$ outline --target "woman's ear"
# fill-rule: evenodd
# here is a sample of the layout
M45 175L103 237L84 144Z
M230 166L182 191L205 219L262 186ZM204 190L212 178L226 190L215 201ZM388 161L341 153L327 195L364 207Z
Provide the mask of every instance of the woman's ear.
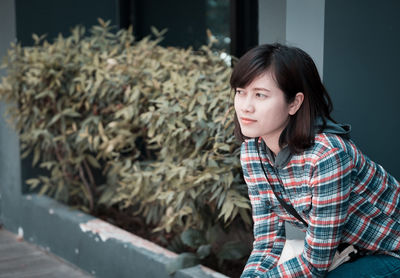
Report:
M294 115L298 110L301 106L303 102L304 98L304 94L302 92L298 92L295 97L292 103L289 104L289 113L290 115Z

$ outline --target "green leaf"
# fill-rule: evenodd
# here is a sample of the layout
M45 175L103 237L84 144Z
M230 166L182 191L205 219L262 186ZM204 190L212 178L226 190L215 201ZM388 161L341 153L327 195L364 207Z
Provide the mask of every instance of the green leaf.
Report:
M39 179L31 178L33 179L29 179L25 181L26 183L26 184L30 185L30 188L33 189L37 187L40 183L40 180Z
M99 204L103 204L107 206L111 206L112 204L112 202L111 202L116 193L115 191L108 188L102 193L102 194L98 201Z
M196 252L197 256L201 259L203 259L210 255L211 253L211 245L209 244L205 244L207 245L202 245L198 248Z
M39 192L38 191L38 195L42 195L46 193L49 189L49 185L47 184L43 184Z
M199 231L197 230L192 229L188 229L181 234L181 239L184 244L188 246L193 248L197 248L202 245L206 243L204 235Z
M62 115L68 116L71 117L81 117L81 114L77 112L70 108L68 108L62 111Z
M36 146L34 150L34 155L32 163L32 166L35 166L38 162L40 158L40 147Z
M225 199L225 201L222 206L220 213L218 216L218 218L224 216L224 221L227 222L227 221L231 215L234 208L234 206L233 202L229 199Z
M34 33L33 35L32 33L32 37L36 43L39 42L39 36L38 35Z
M49 122L47 126L50 127L54 124L61 118L62 114L60 113L61 114L56 114Z
M200 93L197 98L197 99L201 105L205 105L207 102L207 95L206 97L205 93Z
M218 149L225 151L230 151L230 146L226 144L222 144L220 145L219 145Z
M93 166L93 167L98 169L102 167L101 166L95 157L91 155L86 155L86 157L90 165Z

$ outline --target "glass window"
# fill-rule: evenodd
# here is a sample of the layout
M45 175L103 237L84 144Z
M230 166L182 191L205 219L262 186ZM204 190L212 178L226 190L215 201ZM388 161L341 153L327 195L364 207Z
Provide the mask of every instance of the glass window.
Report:
M230 34L230 0L207 0L206 9L206 26L216 41L213 45L216 49L222 50L226 52L230 52L230 45L231 41Z

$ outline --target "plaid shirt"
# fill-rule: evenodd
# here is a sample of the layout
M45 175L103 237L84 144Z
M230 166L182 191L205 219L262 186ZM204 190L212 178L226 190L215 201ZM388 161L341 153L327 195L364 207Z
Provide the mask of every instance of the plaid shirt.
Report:
M333 134L323 133L316 135L314 146L300 154L292 156L287 164L280 168L274 167L272 161L262 147L266 146L260 138L260 152L268 177L268 181L261 167L254 139L246 140L241 146L241 161L245 180L248 186L248 190L253 212L254 230L254 238L253 249L241 277L324 277L332 261L339 243L346 242L357 246L368 251L389 254L400 258L400 184L380 166L362 154L352 141ZM304 251L301 255L277 266L285 241L285 220L306 232ZM308 224L308 228L293 216L287 213L276 198L267 181L274 183L277 192L286 202L291 204L299 214Z

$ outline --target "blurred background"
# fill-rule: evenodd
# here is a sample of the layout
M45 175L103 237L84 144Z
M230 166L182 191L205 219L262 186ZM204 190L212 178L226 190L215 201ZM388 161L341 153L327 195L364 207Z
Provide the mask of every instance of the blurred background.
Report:
M397 160L400 154L396 139L400 136L397 104L400 100L398 81L400 58L398 51L400 28L397 12L400 8L400 2L393 0L378 1L312 0L198 0L194 1L176 0L165 1L159 0L70 0L66 1L38 0L1 0L0 5L0 56L4 55L11 41L18 40L23 45L33 45L32 33L47 34L47 39L57 36L60 32L65 35L69 34L71 27L79 24L88 27L96 24L99 17L111 21L113 25L123 28L133 25L133 32L137 39L142 38L150 33L150 26L156 26L159 30L167 28L168 32L162 44L167 45L185 47L191 46L195 48L207 43L206 29L210 29L212 33L218 41L218 48L223 49L229 54L239 57L248 49L258 44L276 42L287 43L304 49L313 57L325 84L333 99L335 107L334 117L339 121L349 123L353 126L352 137L366 154L389 170L395 177L400 178L400 170Z

